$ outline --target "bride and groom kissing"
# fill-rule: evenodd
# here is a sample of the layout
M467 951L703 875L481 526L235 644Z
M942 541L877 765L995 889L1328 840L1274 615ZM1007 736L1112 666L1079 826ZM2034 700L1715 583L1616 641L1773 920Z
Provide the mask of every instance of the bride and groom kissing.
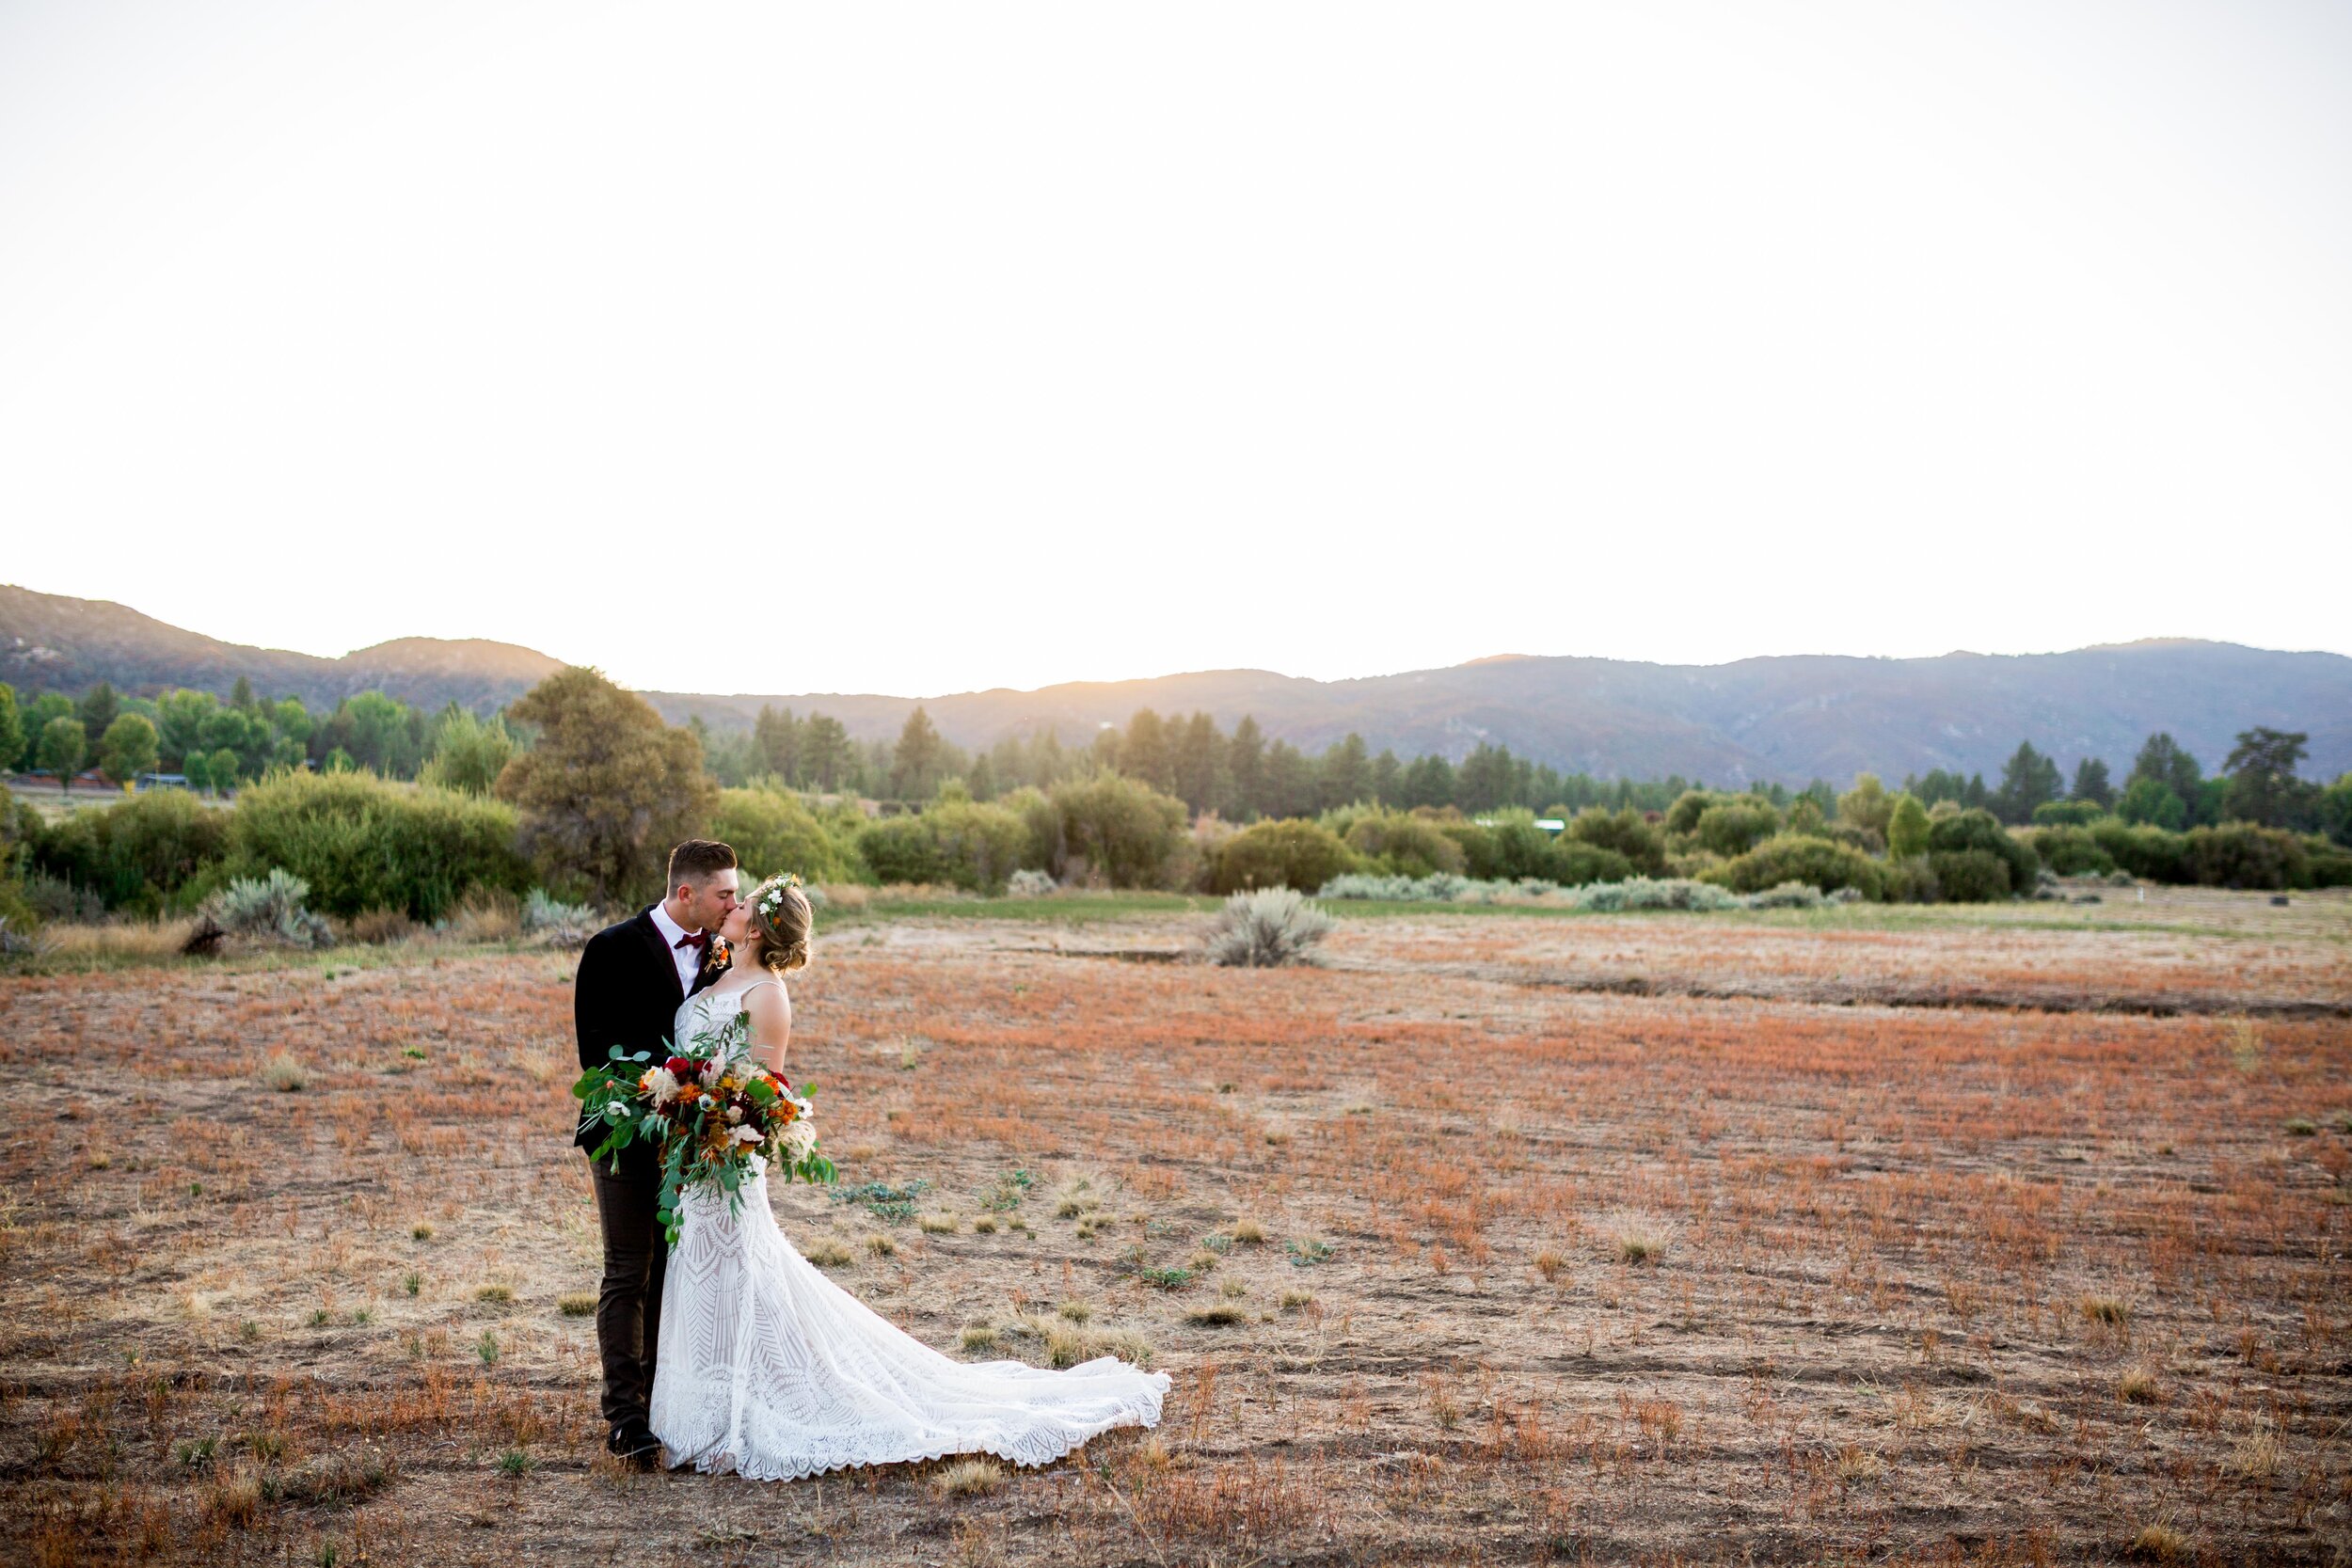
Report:
M770 1210L764 1164L756 1156L738 1201L710 1184L689 1184L681 1196L674 1244L660 1218L660 1152L642 1140L590 1166L604 1250L596 1317L607 1449L632 1468L655 1469L666 1447L670 1465L763 1480L791 1480L844 1466L902 1463L982 1451L1023 1465L1047 1465L1111 1427L1156 1424L1170 1380L1106 1355L1059 1372L1012 1361L961 1363L905 1334L834 1283L791 1246ZM671 850L663 899L594 936L583 950L575 984L575 1021L582 1069L607 1066L613 1049L657 1053L735 1024L755 1065L782 1075L793 1023L787 978L809 961L815 910L795 878L771 877L743 896L736 854L725 843L693 838ZM585 1151L603 1142L602 1125L583 1119L574 1141Z

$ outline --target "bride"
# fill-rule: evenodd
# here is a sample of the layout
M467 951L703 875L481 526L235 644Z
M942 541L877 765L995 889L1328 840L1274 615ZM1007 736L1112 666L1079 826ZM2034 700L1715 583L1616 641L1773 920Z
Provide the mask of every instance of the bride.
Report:
M734 1206L708 1186L687 1191L661 1300L650 1424L676 1465L765 1480L797 1479L841 1466L908 1462L983 1450L1020 1465L1046 1465L1112 1427L1156 1424L1170 1380L1106 1355L1059 1372L1011 1361L960 1363L908 1336L839 1287L793 1249L770 1210L763 1165ZM733 957L727 972L679 1007L673 1038L681 1044L745 1014L754 1057L782 1075L792 1014L783 976L807 962L812 906L796 881L770 878L720 926Z

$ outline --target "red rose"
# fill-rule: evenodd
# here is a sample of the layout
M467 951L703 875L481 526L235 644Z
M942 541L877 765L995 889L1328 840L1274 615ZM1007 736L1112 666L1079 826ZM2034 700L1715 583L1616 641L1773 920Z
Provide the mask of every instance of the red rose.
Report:
M672 1056L665 1064L665 1069L682 1084L695 1079L699 1072L700 1064L691 1059L681 1056Z

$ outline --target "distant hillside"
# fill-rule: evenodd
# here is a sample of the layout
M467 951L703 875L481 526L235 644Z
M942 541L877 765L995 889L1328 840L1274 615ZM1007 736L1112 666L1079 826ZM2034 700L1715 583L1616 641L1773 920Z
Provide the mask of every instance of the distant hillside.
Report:
M560 667L560 661L526 648L480 640L401 639L333 658L229 643L167 625L117 604L41 594L11 585L0 585L0 676L24 693L55 689L76 695L103 680L128 693L146 694L172 686L228 693L242 674L265 697L300 696L309 705L325 708L359 690L379 689L431 709L453 701L486 712L505 704Z
M1501 657L1438 670L1327 683L1254 671L1206 672L1120 683L1073 683L1026 692L1000 689L932 698L922 705L947 738L968 747L1049 725L1081 743L1103 722L1122 724L1141 705L1168 714L1208 710L1227 730L1247 712L1268 733L1314 752L1352 731L1405 757L1434 751L1457 761L1481 740L1506 745L1516 753L1603 778L1682 776L1726 785L1827 778L1841 784L1864 769L1895 779L1937 768L1996 775L2022 737L2066 765L2095 754L2122 772L2148 733L2166 729L2215 770L2240 731L2260 723L2311 734L2310 777L2352 770L2352 657L2186 641L2155 641L2035 656L1953 655L1904 660L1819 656L1759 657L1720 666L1673 666L1582 657ZM834 714L862 738L893 736L914 705L912 699L840 694L723 698L648 693L675 722L698 713L716 729L748 723L763 703Z
M968 748L1052 726L1073 744L1149 705L1165 714L1207 710L1227 729L1249 713L1268 734L1314 752L1352 731L1404 756L1437 751L1457 761L1483 739L1541 761L1606 778L1681 775L1715 784L1840 782L1868 768L1893 779L1940 767L1993 776L2022 737L2071 766L2090 754L2122 769L2149 732L2169 729L2211 769L2218 767L2238 731L2259 723L2311 733L2310 777L2352 770L2352 657L2186 641L2155 641L2037 656L1954 655L1906 660L1815 656L1751 658L1722 666L1672 666L1581 657L1501 657L1446 669L1328 683L1247 670L1191 673L1144 680L958 693L923 701L945 736ZM102 678L131 693L181 685L226 692L243 673L265 695L297 694L318 707L372 688L432 708L451 701L485 710L510 701L560 665L536 651L484 641L399 640L332 659L219 642L114 605L0 587L0 675L24 690L80 691ZM915 699L853 694L714 695L646 693L675 723L697 715L718 730L748 727L762 704L834 715L862 739L895 737Z

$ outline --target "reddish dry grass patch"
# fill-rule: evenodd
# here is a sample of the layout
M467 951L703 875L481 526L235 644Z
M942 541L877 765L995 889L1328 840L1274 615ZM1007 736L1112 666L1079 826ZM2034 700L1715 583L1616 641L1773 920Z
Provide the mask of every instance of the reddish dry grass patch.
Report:
M315 971L0 980L0 1062L40 1107L0 1145L0 1477L9 1553L36 1561L356 1560L473 1561L601 1557L624 1529L663 1560L737 1560L803 1540L840 1560L1234 1561L1271 1552L1354 1560L2115 1555L2158 1523L2191 1555L2322 1560L2348 1528L2347 1381L2343 1024L1591 996L1523 984L1509 965L1581 963L1584 944L1635 941L1608 925L1469 920L1331 972L1224 972L1055 957L1025 928L884 928L834 942L797 990L798 1044L847 1183L927 1181L918 1208L1002 1223L931 1231L798 1189L777 1206L804 1246L889 1233L890 1252L844 1243L843 1282L934 1345L989 1326L1001 1353L1049 1359L1056 1322L1149 1342L1179 1388L1163 1427L943 1505L927 1470L869 1472L780 1489L620 1474L594 1448L594 1329L560 1303L594 1282L594 1218L562 1132L570 1109L567 974L547 956L432 963L321 980ZM1781 933L1724 922L1613 922L1693 967L1769 980ZM1943 954L1952 984L2009 984L2030 954L1956 934ZM303 1089L274 1093L259 1073L280 1052L307 1069ZM2284 965L2305 974L2340 962L2328 946Z

